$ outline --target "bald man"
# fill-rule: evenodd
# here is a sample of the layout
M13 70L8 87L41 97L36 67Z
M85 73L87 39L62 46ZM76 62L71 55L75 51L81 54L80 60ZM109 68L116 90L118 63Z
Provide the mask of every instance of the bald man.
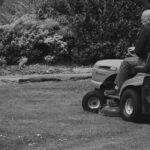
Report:
M107 90L105 91L105 95L116 95L118 94L121 87L124 82L128 79L134 76L133 72L132 74L132 69L137 66L140 65L144 65L148 56L150 52L150 10L145 10L142 14L141 19L142 25L143 23L143 28L140 34L135 46L135 50L136 56L134 57L125 58L123 62L122 62L118 73L114 83L116 84L115 88L111 90Z
M140 34L140 35L136 43L135 50L136 55L141 58L145 60L146 60L147 56L150 51L150 10L147 10L143 12L141 18L142 23L144 27Z

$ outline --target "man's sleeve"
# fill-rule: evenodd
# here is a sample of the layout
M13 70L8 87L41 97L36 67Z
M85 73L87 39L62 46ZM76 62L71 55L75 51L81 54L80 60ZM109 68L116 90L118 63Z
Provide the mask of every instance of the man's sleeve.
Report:
M145 49L146 43L147 41L150 37L149 38L150 32L150 28L146 28L148 27L145 28L142 30L138 39L135 46L135 52L138 57L143 58L144 58L146 54Z

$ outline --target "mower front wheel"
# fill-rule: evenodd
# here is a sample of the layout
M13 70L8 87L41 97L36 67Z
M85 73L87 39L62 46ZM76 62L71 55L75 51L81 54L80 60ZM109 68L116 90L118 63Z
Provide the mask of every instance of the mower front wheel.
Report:
M97 113L104 105L105 103L106 105L106 99L103 92L99 90L96 90L88 92L86 95L85 94L82 100L82 104L83 110Z

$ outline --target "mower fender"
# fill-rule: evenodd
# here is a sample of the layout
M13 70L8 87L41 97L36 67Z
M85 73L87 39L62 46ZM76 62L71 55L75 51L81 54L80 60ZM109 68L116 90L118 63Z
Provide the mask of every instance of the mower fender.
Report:
M101 88L101 86L103 83L104 82L96 81L92 80L91 83L94 88L97 89Z
M144 81L145 75L137 75L139 76L135 76L135 77L130 79L126 81L125 82L122 87L119 94L119 96L120 98L122 94L125 88L126 89L128 87L132 87L130 86L135 87L142 86Z
M91 82L92 86L96 89L99 89L104 86L102 85L106 85L108 82L111 83L109 82L114 83L114 79L115 80L117 74L115 73L114 73L108 76L102 81L98 81L92 80Z

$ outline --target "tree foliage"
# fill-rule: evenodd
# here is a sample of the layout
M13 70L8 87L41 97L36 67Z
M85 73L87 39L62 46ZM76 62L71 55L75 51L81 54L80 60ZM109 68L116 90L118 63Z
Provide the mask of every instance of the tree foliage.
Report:
M63 37L55 33L59 30L60 26L58 22L52 19L47 19L43 21L36 20L36 17L33 15L25 15L13 23L9 25L1 26L0 29L0 39L1 43L0 50L0 56L2 56L7 59L6 60L8 64L17 64L19 61L21 57L26 57L28 58L30 63L36 63L41 62L44 60L44 56L49 55L53 56L53 61L55 61L61 58L63 54L64 55L68 53L66 48L67 44L64 40L63 42Z
M59 30L57 30L57 34L63 36L63 41L67 43L67 57L71 61L82 64L87 64L92 63L100 59L107 58L122 58L125 56L127 47L128 47L134 44L141 26L140 19L141 14L145 7L142 1L132 0L83 0L29 0L29 4L35 9L36 19L44 22L49 18L55 20L59 25ZM38 44L38 51L34 51L36 43L36 38L35 41L30 43L31 45L29 48L33 58L37 58L40 60L36 55L43 56L44 45L40 46ZM15 36L19 34L19 31L16 31ZM26 26L21 28L25 31ZM10 53L11 49L7 52ZM26 51L22 49L21 51ZM9 39L9 37L6 38Z
M144 9L144 5L143 5L142 1L124 0L84 0L74 0L76 1L68 0L52 0L50 1L46 1L43 6L39 7L43 10L44 15L50 16L57 17L61 15L65 15L71 25L71 30L75 33L75 37L72 48L70 54L73 61L78 62L85 64L94 62L99 59L108 58L124 57L126 52L127 47L132 45L137 37L141 26L140 19L141 14ZM56 13L51 15L52 11L44 11L50 9Z

